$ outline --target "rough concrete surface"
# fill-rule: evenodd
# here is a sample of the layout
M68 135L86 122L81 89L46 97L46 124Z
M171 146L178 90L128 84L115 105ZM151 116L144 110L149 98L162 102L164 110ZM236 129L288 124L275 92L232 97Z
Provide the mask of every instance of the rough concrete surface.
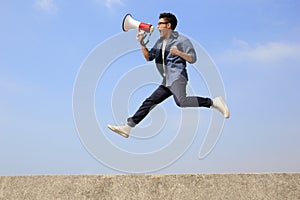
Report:
M208 174L204 175L198 174L166 175L53 175L31 176L0 176L0 199L40 199L131 199L147 199L152 200L178 199L182 200L197 199L210 200L217 199L240 200L245 199L296 200L300 200L300 173L278 173L276 174Z

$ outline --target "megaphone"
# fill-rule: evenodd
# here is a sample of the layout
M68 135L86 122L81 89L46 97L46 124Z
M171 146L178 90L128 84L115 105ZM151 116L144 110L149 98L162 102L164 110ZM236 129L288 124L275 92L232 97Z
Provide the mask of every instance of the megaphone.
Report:
M127 32L127 31L131 29L142 30L146 32L151 33L154 31L154 27L150 24L144 23L145 22L140 22L132 18L131 14L127 14L124 18L123 20L122 27L123 31Z
M122 28L124 32L126 32L131 29L135 29L139 31L144 34L143 40L148 36L147 41L145 42L143 41L145 45L146 44L149 42L149 38L152 33L154 30L154 26L153 26L150 24L142 22L140 22L132 18L131 14L127 14L124 18L122 24ZM149 33L149 37L148 35Z

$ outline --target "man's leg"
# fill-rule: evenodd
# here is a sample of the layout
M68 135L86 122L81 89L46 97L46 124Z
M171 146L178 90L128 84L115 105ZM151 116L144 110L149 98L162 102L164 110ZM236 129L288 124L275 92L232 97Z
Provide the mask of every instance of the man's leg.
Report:
M187 82L185 78L180 78L175 81L174 82L170 88L170 89L173 94L176 104L181 107L206 107L208 108L212 106L214 108L221 112L225 118L229 118L230 116L230 112L224 100L220 96L213 99L195 96L186 96L186 88Z
M212 106L213 104L212 100L210 98L206 98L197 96L186 96L186 90L187 82L185 78L183 77L182 77L173 82L173 83L170 87L170 89L174 97L174 99L176 103L179 107L206 107L208 108Z
M127 119L127 124L132 127L133 127L139 123L145 118L150 111L152 109L158 104L160 103L172 95L171 91L166 87L161 85L142 103L142 104L133 116Z
M137 111L133 116L127 119L127 124L119 126L108 125L108 128L113 131L121 135L126 138L128 138L130 133L131 129L142 120L145 118L145 117L150 111L154 106L160 103L173 94L171 92L167 87L161 85L146 99Z

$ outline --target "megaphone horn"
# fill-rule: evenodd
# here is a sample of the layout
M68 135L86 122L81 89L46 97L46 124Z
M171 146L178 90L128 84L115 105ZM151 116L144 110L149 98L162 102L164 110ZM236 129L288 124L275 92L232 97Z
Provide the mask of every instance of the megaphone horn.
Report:
M154 27L150 24L144 23L145 22L140 22L132 18L131 14L127 14L124 18L123 20L122 27L123 31L127 32L127 31L131 29L142 30L146 32L151 33L154 31Z

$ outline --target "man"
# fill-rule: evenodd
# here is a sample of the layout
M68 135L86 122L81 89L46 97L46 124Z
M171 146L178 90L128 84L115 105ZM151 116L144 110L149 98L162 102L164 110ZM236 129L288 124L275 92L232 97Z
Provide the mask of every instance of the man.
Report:
M128 138L131 130L134 127L141 121L142 121L154 106L160 103L172 95L176 103L180 107L205 107L209 108L212 107L218 109L223 114L225 118L230 118L229 109L221 97L217 97L213 99L195 96L186 96L186 89L188 78L186 67L188 62L192 64L196 62L196 53L190 40L176 31L177 21L176 17L170 13L161 13L159 17L158 25L157 27L160 33L160 37L150 51L146 47L142 40L142 35L138 33L137 37L140 42L142 51L144 56L147 61L155 60L157 68L163 78L162 84L145 100L133 116L127 119L127 124L119 126L108 125L108 128L124 137Z

